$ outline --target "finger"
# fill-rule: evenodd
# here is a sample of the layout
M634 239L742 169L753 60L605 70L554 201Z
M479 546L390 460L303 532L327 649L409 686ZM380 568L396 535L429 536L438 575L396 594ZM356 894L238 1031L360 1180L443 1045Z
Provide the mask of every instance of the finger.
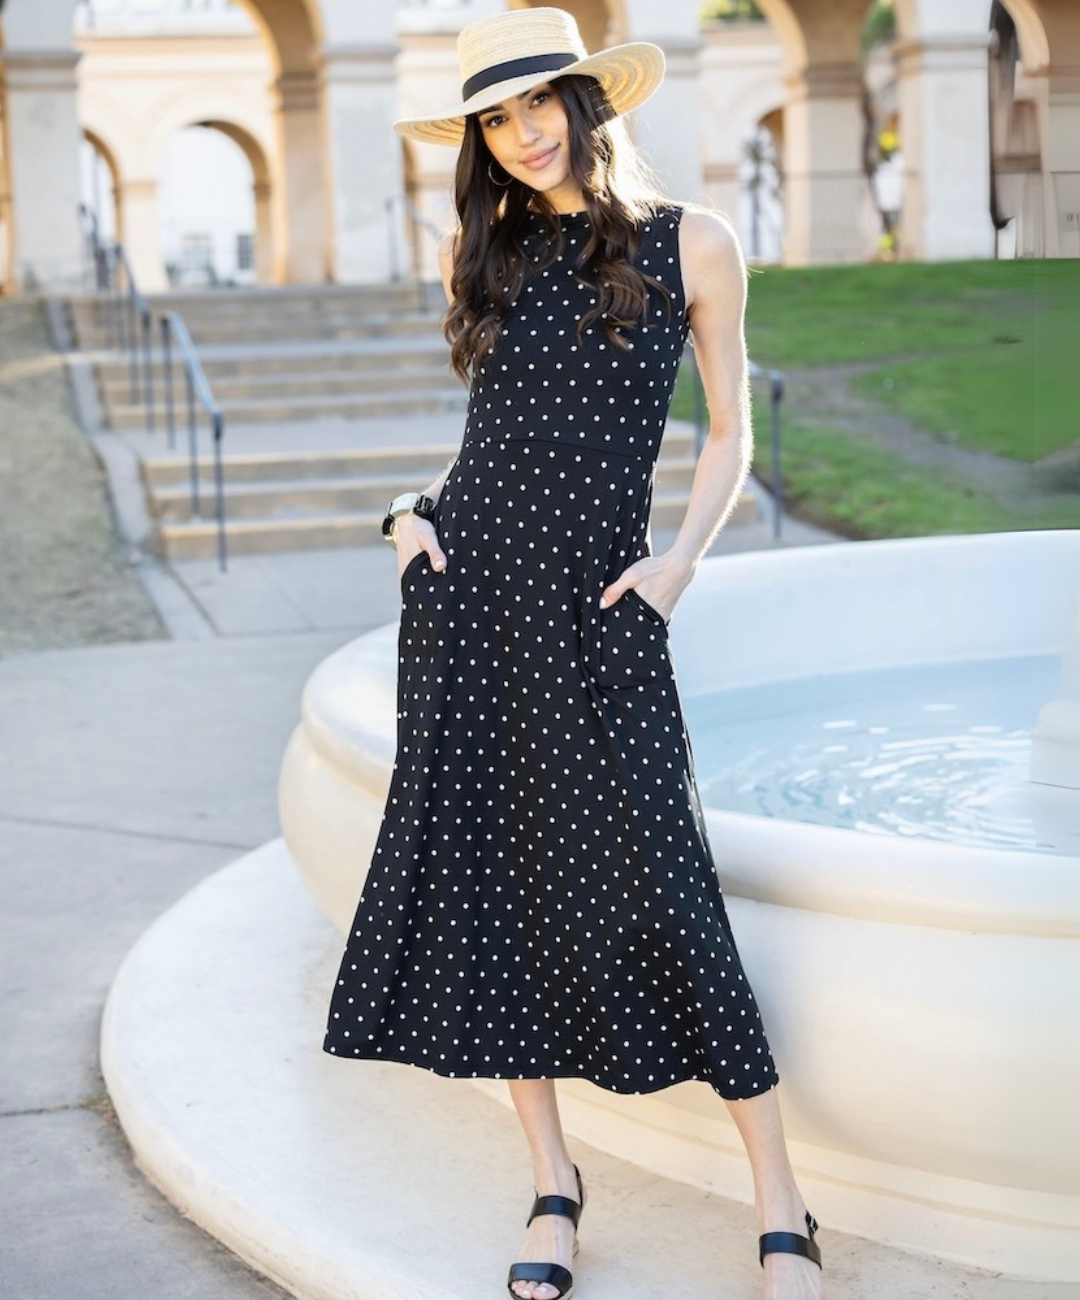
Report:
M438 571L442 571L446 566L447 560L445 554L436 544L427 548L432 568Z
M599 603L600 609L605 609L618 600L626 589L631 583L620 578L603 590L600 595Z

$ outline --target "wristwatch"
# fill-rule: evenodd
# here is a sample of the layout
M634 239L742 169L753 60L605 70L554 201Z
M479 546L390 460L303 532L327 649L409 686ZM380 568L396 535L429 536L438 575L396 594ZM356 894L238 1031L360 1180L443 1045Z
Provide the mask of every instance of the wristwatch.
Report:
M428 520L433 520L437 504L429 497L416 492L407 492L396 497L387 505L387 512L382 524L382 534L385 540L396 546L393 530L394 523L397 517L403 514L413 512Z

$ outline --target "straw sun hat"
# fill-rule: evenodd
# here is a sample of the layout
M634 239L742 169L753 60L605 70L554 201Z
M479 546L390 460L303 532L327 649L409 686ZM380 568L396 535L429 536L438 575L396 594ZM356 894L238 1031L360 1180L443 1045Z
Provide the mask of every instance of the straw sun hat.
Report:
M568 74L590 75L599 81L616 114L626 113L646 101L663 79L665 60L661 48L645 41L618 45L589 57L572 16L562 9L546 7L507 11L472 22L461 29L457 43L462 86L462 103L425 117L396 120L392 128L400 134L420 141L459 146L464 134L465 118L541 83Z

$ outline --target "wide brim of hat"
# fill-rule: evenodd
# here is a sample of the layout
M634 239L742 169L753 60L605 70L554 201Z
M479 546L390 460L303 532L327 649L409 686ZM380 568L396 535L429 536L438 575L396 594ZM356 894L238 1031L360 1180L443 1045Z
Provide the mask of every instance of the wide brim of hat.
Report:
M538 75L533 73L494 84L460 104L424 117L400 119L391 125L396 132L408 138L429 143L455 146L460 144L464 135L466 117L540 84L573 74L593 76L599 81L617 115L632 111L646 101L662 82L665 69L665 56L660 46L647 42L633 42L611 48L550 73Z

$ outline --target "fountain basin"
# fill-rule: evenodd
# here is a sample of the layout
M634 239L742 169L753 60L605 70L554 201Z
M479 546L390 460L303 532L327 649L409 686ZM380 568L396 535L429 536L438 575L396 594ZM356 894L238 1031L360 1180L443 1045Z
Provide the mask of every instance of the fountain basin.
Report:
M822 1221L872 1238L1028 1278L1063 1281L1080 1278L1080 1007L1080 856L879 834L706 808L708 827L741 954L758 998L780 1070L785 1121L802 1188ZM670 626L680 691L695 740L695 698L712 692L859 671L1063 654L1080 576L1080 533L1046 531L846 544L727 556L702 563ZM301 719L283 761L279 803L286 844L316 900L343 933L349 925L377 833L395 750L396 625L352 641L319 666L305 688ZM712 1089L692 1082L645 1097L616 1097L579 1080L560 1083L564 1122L573 1133L659 1172L747 1200L752 1192L737 1137ZM1054 835L1080 826L1080 794L1063 786L1032 787L1032 813ZM506 1101L502 1082L477 1081L474 1085Z

